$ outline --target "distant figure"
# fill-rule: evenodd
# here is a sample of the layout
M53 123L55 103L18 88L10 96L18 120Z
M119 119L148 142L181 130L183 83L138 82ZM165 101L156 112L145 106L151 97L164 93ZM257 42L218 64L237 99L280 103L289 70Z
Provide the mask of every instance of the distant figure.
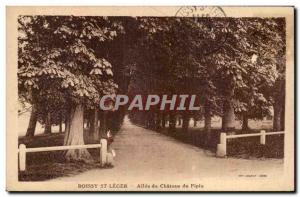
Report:
M107 133L107 140L109 146L114 140L113 139L113 137L110 130L108 130Z
M113 159L116 155L115 151L111 148L111 145L114 140L113 141L113 137L110 130L108 130L106 135L107 137L107 150L108 154L107 165L111 167L115 164L113 164Z

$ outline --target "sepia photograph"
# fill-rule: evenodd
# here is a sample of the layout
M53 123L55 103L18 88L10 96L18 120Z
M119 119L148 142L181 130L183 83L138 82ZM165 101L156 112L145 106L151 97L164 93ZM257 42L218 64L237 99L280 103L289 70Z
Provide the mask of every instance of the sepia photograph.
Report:
M7 191L169 191L173 192L234 191L294 191L294 50L294 7L259 7L181 6L175 7L7 7L7 140Z

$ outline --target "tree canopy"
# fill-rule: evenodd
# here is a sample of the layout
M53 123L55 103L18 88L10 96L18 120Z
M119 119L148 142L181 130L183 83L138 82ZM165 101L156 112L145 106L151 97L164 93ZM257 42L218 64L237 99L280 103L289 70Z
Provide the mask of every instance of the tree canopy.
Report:
M234 129L232 123L236 117L241 118L247 122L247 118L260 119L271 114L273 107L275 131L282 129L280 123L284 118L285 45L285 18L235 18L225 17L221 18L161 17L110 17L88 16L19 16L18 21L19 26L18 49L18 85L20 101L32 104L35 115L31 117L30 123L38 121L44 124L60 124L63 118L66 125L65 144L78 144L83 143L83 124L88 118L95 133L100 118L101 130L107 130L107 125L117 128L113 123L112 118L121 122L125 113L124 109L114 112L107 112L99 111L98 106L101 97L106 94L126 93L130 95L141 94L195 94L199 96L202 109L196 112L184 111L161 111L157 109L150 111L130 112L130 116L133 121L149 125L156 128L161 126L168 115L170 124L173 128L176 116L183 117L183 127L187 129L187 122L192 117L196 118L205 117L205 129L210 130L211 118L214 114L222 117L223 130ZM78 154L73 152L69 154L73 159L87 156L84 152Z

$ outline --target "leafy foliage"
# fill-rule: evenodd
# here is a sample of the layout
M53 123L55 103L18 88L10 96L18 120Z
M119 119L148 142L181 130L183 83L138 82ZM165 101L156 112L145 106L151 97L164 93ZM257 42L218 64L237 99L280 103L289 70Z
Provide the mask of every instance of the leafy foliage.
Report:
M201 97L202 105L209 104L212 114L221 115L223 111L223 103L230 98L237 115L246 115L250 118L261 118L270 113L270 109L278 92L274 93L273 88L277 89L278 80L285 81L285 22L283 18L212 18L166 17L99 17L77 16L19 16L19 60L18 65L19 95L28 102L39 104L41 109L55 114L64 110L62 106L71 103L84 103L88 108L93 108L103 94L110 94L120 92L132 94L197 94ZM202 116L202 110L193 116Z
M136 47L141 53L136 52L139 60L134 69L133 77L135 81L132 86L132 91L137 91L145 93L154 92L158 93L165 92L181 94L188 93L195 93L203 96L210 105L213 114L219 115L223 113L222 105L225 100L231 98L236 114L246 114L251 118L261 118L269 114L273 101L272 94L268 93L274 86L277 79L283 77L284 68L285 40L285 22L283 18L196 18L169 18L143 17L138 19L140 24L138 29L143 33Z
M114 93L118 87L113 80L112 65L103 57L98 56L95 51L104 43L112 40L117 36L117 32L122 33L122 27L120 23L112 21L105 17L89 17L67 16L20 16L18 21L19 23L19 53L18 70L19 92L28 102L37 103L47 111L57 111L65 105L69 103L83 103L87 106L92 107L99 102L100 95Z

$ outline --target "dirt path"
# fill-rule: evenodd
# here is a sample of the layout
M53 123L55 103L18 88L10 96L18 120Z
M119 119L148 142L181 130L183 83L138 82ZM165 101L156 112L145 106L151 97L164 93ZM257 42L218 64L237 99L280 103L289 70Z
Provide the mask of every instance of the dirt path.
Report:
M182 143L172 138L134 125L126 118L122 128L116 137L113 146L116 152L115 164L114 168L108 169L94 169L72 177L64 177L52 180L55 181L97 181L102 183L107 182L118 183L131 182L139 183L156 182L182 182L182 180L194 181L198 182L203 179L208 179L223 176L237 178L241 175L267 175L268 178L280 176L283 166L283 160L278 159L252 160L239 159L229 158L225 159L213 157L214 155L194 146Z

